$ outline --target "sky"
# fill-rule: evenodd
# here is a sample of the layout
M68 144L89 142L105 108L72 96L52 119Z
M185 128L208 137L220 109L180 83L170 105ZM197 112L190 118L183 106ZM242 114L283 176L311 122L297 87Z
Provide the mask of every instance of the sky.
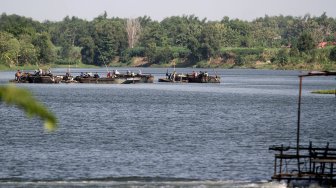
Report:
M52 21L60 21L67 16L75 16L89 21L103 14L105 10L108 17L133 18L141 16L149 16L153 20L160 21L167 17L174 16L193 15L201 19L205 18L212 21L221 20L225 15L232 19L237 18L243 20L251 21L258 17L283 15L285 16L289 15L297 17L309 14L312 16L319 16L325 12L330 17L336 18L336 0L0 0L0 13L6 13L7 15L16 14L22 16L29 17L35 20L42 22L47 20Z

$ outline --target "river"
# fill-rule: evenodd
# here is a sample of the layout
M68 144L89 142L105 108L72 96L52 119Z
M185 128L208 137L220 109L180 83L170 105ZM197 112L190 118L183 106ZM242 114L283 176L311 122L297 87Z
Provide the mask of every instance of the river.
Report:
M282 144L296 146L296 129L299 74L304 73L299 71L247 70L207 69L210 75L216 74L221 76L221 84L158 83L157 79L165 76L166 68L141 68L142 72L154 74L156 81L152 84L128 84L122 85L100 84L15 84L19 87L27 88L58 117L59 127L54 133L48 133L43 130L43 122L37 118L28 118L20 109L0 103L0 187L177 187L285 187L285 183L269 182L273 173L274 153L268 150L269 146ZM318 146L325 146L328 141L331 147L336 147L336 99L334 95L311 94L311 90L336 88L335 77L310 77L303 80L301 142L305 146L311 141ZM71 69L74 75L84 72L97 72L104 77L106 73L106 69ZM8 80L14 78L14 72L0 72L0 85L7 84ZM187 73L193 70L199 71L204 69L180 69L176 71ZM53 69L53 74L64 74L65 69ZM119 68L120 73L128 68ZM139 69L129 68L135 72Z

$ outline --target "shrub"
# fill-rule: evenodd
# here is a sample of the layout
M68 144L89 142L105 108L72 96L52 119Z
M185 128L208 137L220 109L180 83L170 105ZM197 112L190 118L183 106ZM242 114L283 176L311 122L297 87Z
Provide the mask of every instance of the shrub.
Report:
M332 61L336 61L336 46L332 48L329 55L329 59Z

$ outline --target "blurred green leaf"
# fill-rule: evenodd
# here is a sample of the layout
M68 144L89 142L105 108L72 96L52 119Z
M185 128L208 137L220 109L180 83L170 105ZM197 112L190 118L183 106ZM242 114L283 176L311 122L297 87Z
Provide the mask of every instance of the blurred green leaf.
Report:
M10 105L14 105L24 110L26 113L28 117L39 116L44 122L44 128L49 131L54 131L57 127L57 120L54 114L48 111L48 109L42 104L35 99L29 91L24 89L18 88L12 85L8 86L0 86L0 101L4 101L6 103Z

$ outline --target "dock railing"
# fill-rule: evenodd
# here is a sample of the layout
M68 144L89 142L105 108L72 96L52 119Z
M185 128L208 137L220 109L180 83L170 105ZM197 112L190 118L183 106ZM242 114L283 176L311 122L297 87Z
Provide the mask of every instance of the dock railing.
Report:
M336 185L336 170L334 166L336 163L336 148L330 148L329 143L324 147L313 147L311 141L308 147L301 146L297 147L286 147L282 145L280 146L271 146L269 149L276 152L275 156L274 165L274 173L271 179L282 181L280 180L285 180L289 181L294 180L303 180L316 181L319 183L327 184L332 186ZM297 155L297 149L301 150L299 151L300 155Z

